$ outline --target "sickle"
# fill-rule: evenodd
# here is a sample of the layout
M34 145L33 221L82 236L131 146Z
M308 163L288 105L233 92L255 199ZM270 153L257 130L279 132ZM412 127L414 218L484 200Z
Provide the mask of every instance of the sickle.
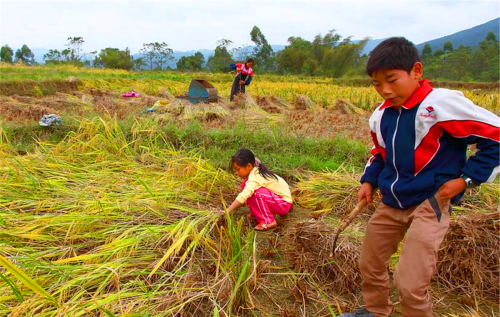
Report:
M352 211L347 218L343 220L341 225L338 230L335 236L333 244L332 252L329 257L333 257L335 255L336 247L337 240L340 234L352 221L363 208L367 205L367 201L366 198L363 198Z

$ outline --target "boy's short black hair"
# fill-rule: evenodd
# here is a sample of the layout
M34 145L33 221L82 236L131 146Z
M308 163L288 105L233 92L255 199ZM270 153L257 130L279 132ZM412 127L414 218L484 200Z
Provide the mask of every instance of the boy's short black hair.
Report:
M366 72L370 77L375 71L390 69L396 69L405 70L408 74L410 72L416 62L420 62L420 57L418 51L413 43L403 37L393 37L383 41L372 50L366 67Z
M250 63L250 62L254 63L254 59L252 58L248 58L246 61L246 63Z

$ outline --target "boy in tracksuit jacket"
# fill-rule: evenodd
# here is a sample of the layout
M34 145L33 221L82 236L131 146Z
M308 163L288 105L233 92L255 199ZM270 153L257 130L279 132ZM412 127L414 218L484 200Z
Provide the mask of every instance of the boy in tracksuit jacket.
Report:
M235 95L241 93L245 93L245 87L251 84L254 73L252 68L254 64L254 59L250 58L244 63L229 64L230 69L236 70L236 75L233 82L230 97L230 101L232 101Z
M371 52L366 71L371 77L376 90L386 101L374 111L369 121L374 146L362 177L358 200L366 199L371 204L373 190L378 187L383 196L382 201L368 223L360 257L360 269L363 279L362 290L365 306L354 313L345 313L341 317L387 317L394 311L389 298L389 277L387 266L403 237L407 235L394 275L395 283L399 293L403 317L432 317L433 313L429 287L432 277L436 272L437 252L449 226L451 209L450 204L458 201L467 189L485 182L492 182L500 171L500 117L474 104L459 91L433 88L427 80L420 80L424 71L415 46L404 38L391 38L382 42ZM466 159L467 144L475 144L478 150L476 154Z

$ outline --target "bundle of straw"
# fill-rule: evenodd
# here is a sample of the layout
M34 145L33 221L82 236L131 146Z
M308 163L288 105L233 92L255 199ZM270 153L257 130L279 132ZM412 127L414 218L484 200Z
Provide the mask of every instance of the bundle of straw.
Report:
M357 205L357 195L360 185L359 180L360 176L354 173L348 171L343 168L340 168L333 172L328 172L311 174L306 178L300 180L293 191L293 195L296 202L302 207L309 209L314 210L316 214L325 214L331 212L340 217L347 215ZM379 199L376 195L376 202L370 206L368 210L373 211L373 209L378 203Z
M500 269L499 265L500 249L500 211L493 212L470 212L453 217L450 226L449 231L444 240L440 249L436 280L452 290L456 290L473 298L488 298L493 299L497 302L500 295Z
M344 99L337 99L336 103L335 104L335 108L341 111L342 113L347 114L352 114L365 115L366 111L354 105L348 101Z
M323 108L319 106L316 105L308 96L302 95L298 95L295 100L294 105L294 109L297 110L302 110L313 109L322 110Z
M253 110L263 111L249 93L239 93L241 94L237 94L231 104L232 108L255 109Z
M184 112L180 118L188 121L194 119L199 121L206 122L217 120L224 120L230 113L220 105L216 104L198 104L196 105L188 105L184 108Z
M296 223L287 235L290 244L287 253L288 259L296 272L307 272L326 285L330 285L334 291L340 294L350 293L359 288L361 278L358 266L359 257L361 248L362 236L359 232L351 231L341 236L335 258L329 257L331 250L336 229L327 225L323 222L312 221Z
M266 96L262 97L257 97L256 99L256 103L264 110L269 113L282 113L285 109L289 107L289 105L277 97L273 96L267 97L269 96Z
M175 116L181 116L184 111L185 107L191 106L190 105L189 101L179 99L171 101L167 100L160 100L155 103L153 107L154 111L158 113L167 113L171 114Z

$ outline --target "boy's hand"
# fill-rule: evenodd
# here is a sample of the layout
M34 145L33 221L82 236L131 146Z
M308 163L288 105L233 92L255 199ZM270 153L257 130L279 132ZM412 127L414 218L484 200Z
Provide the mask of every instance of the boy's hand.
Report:
M368 204L372 203L373 199L372 200L373 190L373 185L370 183L366 182L364 183L363 183L358 193L358 202L362 200L365 196L367 201Z
M446 200L450 199L454 197L467 188L467 184L465 182L462 178L458 178L449 181L445 183L438 189L439 195L442 200Z
M245 81L241 80L239 82L240 86L241 85L245 84Z

